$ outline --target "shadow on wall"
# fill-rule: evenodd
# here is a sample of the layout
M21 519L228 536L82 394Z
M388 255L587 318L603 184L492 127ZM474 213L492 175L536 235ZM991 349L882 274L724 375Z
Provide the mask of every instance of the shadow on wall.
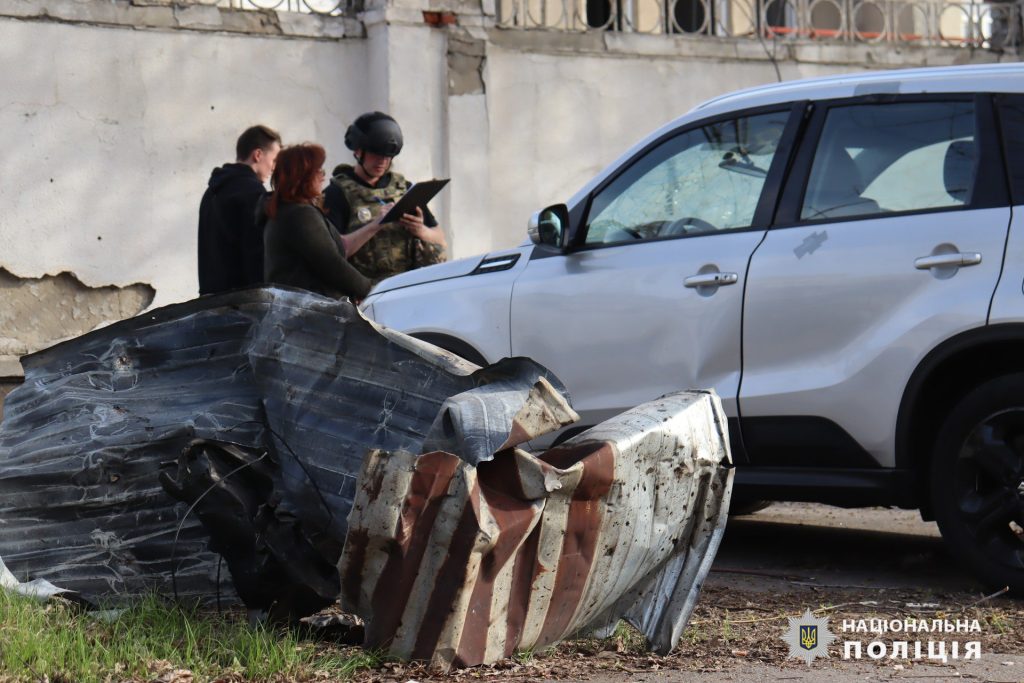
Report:
M0 267L0 401L6 395L4 378L20 378L22 373L18 357L50 346L59 341L78 336L103 325L137 315L152 303L156 292L151 285L138 283L123 287L112 286L89 287L68 272L40 278L21 278Z

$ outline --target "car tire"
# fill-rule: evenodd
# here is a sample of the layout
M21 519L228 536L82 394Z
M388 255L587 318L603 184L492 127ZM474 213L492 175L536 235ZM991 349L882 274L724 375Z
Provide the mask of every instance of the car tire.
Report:
M930 494L936 520L943 537L954 555L983 582L997 589L1006 586L1016 595L1024 595L1024 372L989 380L968 393L949 413L935 441L930 474Z

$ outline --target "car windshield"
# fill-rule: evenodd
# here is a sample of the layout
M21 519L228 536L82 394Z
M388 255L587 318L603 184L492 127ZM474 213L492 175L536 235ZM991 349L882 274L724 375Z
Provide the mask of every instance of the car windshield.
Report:
M586 242L592 244L676 236L749 227L752 221L766 177L788 117L787 111L714 123L687 131L664 142L635 163L593 199Z

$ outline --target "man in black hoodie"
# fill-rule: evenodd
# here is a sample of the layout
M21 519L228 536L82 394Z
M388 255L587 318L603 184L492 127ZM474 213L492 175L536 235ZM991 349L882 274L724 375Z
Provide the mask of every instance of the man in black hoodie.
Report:
M198 232L198 267L200 295L221 292L236 288L257 285L263 281L263 236L256 224L256 207L266 193L265 184L272 174L277 155L281 148L281 136L266 126L256 125L243 132L236 144L236 162L214 169L200 204Z

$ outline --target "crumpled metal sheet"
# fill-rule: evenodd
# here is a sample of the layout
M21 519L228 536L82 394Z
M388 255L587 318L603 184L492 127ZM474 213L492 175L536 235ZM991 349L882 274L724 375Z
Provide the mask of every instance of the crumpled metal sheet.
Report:
M292 623L336 601L340 589L337 564L345 538L330 523L338 505L322 495L325 480L305 457L290 452L260 451L197 439L181 455L176 476L162 474L165 489L174 497L190 503L212 537L210 548L223 556L230 568L235 590L250 609L265 611L270 620ZM446 400L429 429L424 443L488 443L491 438L501 443L552 431L578 419L559 391L545 377L543 368L523 359L506 359L472 374L473 379L481 385ZM526 378L536 379L531 387Z
M519 648L550 644L578 630L605 630L623 615L643 630L659 652L673 647L691 613L723 532L731 485L725 417L713 392L684 392L644 404L538 456L523 450L530 440L577 420L561 385L547 370L527 359L507 359L483 368L367 321L349 304L298 291L269 288L228 293L171 306L94 332L24 359L26 383L8 396L0 438L0 555L15 576L50 581L89 597L136 594L151 589L204 598L217 590L218 555L226 559L237 593L249 606L292 621L337 598L366 621L367 645L446 666L496 661Z
M58 587L43 579L37 579L26 582L19 581L7 568L0 558L0 589L7 590L23 596L45 601L55 596L74 596L72 592Z
M522 377L501 377L498 373L504 363L499 363L479 373L492 381L484 387L471 390L445 400L422 446L424 451L446 451L458 454L463 461L473 465L492 459L497 452L521 444L575 422L580 418L570 406L562 390L557 389L541 375L527 393L523 391Z
M711 392L682 392L639 406L535 457L514 446L545 427L504 432L487 440L500 448L492 457L461 457L461 445L454 441L450 452L409 453L376 451L365 461L349 522L349 533L340 564L343 607L366 621L366 644L404 659L426 659L441 667L494 662L520 649L547 645L580 630L605 630L623 616L643 631L656 651L667 652L675 645L692 611L724 531L732 482L725 417L718 398ZM536 405L523 405L521 413L537 414Z
M205 297L137 316L24 358L25 382L7 397L0 435L0 555L14 575L48 580L87 596L135 595L152 589L203 598L228 589L228 571L218 584L218 555L207 547L211 534L199 523L205 511L214 543L255 594L276 580L303 580L301 569L289 573L280 556L301 548L325 562L332 574L344 540L358 474L368 449L419 452L447 398L494 383L493 391L521 404L541 376L561 388L545 369L525 359L511 359L484 369L406 336L382 329L362 317L353 305L297 290L262 288ZM253 515L242 526L254 533L275 532L280 544L252 548L231 536L233 515L218 514L213 502L229 500ZM243 465L228 481L263 482L255 488L221 485L211 492L200 485L204 477L222 477ZM435 429L439 444L461 429L454 418ZM307 588L315 595L330 588L329 583ZM260 565L245 569L247 557ZM194 467L196 479L182 478Z

